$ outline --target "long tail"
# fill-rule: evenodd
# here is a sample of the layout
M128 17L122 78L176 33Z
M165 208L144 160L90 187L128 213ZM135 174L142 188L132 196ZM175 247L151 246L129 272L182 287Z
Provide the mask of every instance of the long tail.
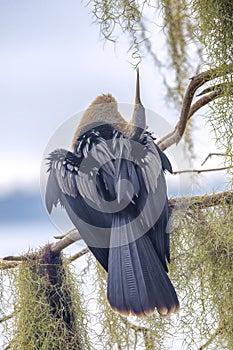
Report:
M160 315L168 315L173 312L178 311L179 307L179 302L174 288L154 249L149 237L145 235L133 241L133 230L132 226L129 222L124 224L121 217L116 216L114 220L111 236L111 244L109 253L108 276L108 289L107 293L110 304L113 309L124 315L132 314L139 316L145 316L152 313L156 307Z

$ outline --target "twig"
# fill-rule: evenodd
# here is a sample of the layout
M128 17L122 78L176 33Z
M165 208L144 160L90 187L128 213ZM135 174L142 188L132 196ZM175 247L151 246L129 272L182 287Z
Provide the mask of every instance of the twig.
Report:
M193 114L197 112L198 110L206 105L217 98L222 97L224 93L223 91L219 90L218 91L214 91L205 96L204 96L199 99L194 103L191 105L189 113L187 117L187 122L193 115Z
M89 248L85 248L79 252L75 254L69 258L67 260L68 263L71 263L77 259L84 255L90 251Z
M140 331L138 332L143 332L148 330L149 329L143 326L139 326L132 323L126 318L120 315L119 316L121 320L126 326L131 328L132 329L137 332Z
M74 228L70 230L65 234L61 235L57 235L53 237L56 239L60 239L59 240L64 238L70 234L73 233L78 233L78 230L75 228Z
M59 241L51 245L51 251L56 254L60 252L67 247L73 243L77 241L83 239L77 230L78 229L72 229ZM29 258L30 254L26 254L28 255L16 256L10 256L4 257L1 261L0 265L0 269L5 269L17 266L19 262L27 260Z
M2 259L2 261L18 262L20 262L27 259L25 255L24 257L23 255L21 256L7 256Z
M54 236L54 239L61 239L65 237L67 235L65 234L61 235L58 235Z
M10 315L4 316L4 317L0 319L0 323L6 322L8 320L14 317L15 315L18 311L16 311L12 312Z
M223 83L217 84L213 86L207 88L203 90L196 96L200 96L211 92L214 91L220 90L224 92L226 90L230 88L232 91L233 87L233 83L227 82L228 83Z
M178 123L176 125L173 131L169 133L159 140L157 144L163 150L167 149L167 148L176 143L177 144L181 139L184 133L187 123L188 119L200 108L215 98L222 95L222 89L216 91L210 92L210 94L201 98L195 103L191 105L195 93L197 89L207 82L221 76L229 74L233 71L233 64L229 64L213 69L207 71L199 74L193 77L190 82L186 91L183 101L183 103Z
M223 327L219 327L209 339L208 341L199 348L199 350L203 350L209 346L219 334L223 331Z
M205 172L220 171L229 169L232 167L222 167L220 168L204 169L191 169L178 171L174 171L173 174L174 175L185 173L199 173L197 174Z
M66 234L64 238L63 238L59 241L53 244L52 243L51 249L53 253L58 253L73 243L77 241L83 239L77 230L78 229L72 229L72 230L67 233L69 234Z
M203 166L207 161L207 160L213 156L228 156L232 157L233 155L229 154L221 153L209 153L208 155L202 163L201 166Z

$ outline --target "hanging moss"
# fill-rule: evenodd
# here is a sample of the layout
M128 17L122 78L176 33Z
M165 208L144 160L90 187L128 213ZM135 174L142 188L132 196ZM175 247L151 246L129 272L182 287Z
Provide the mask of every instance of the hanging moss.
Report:
M198 25L198 37L205 47L209 64L215 66L232 62L233 46L233 25L232 18L233 8L233 4L231 0L221 0L216 2L215 0L194 0L193 5L196 15L196 21Z
M232 63L233 51L233 23L232 18L233 8L233 4L231 0L223 0L219 1L209 0L195 0L193 3L193 7L195 11L197 24L199 29L197 37L203 44L205 48L206 60L207 67L214 67L221 66L223 70L226 65ZM221 83L224 87L224 94L223 98L217 100L212 103L210 113L207 114L207 120L210 122L215 135L218 147L225 153L229 155L226 158L226 162L229 166L233 165L232 149L233 149L232 115L233 103L233 96L232 89L233 77L232 73L223 75L222 78L214 82L216 84Z
M63 262L60 254L53 254L49 246L47 246L38 253L30 254L26 260L20 265L18 273L15 277L16 293L15 298L15 306L19 311L16 315L14 322L14 330L10 348L20 350L31 349L29 350L38 349L42 350L53 349L76 350L89 349L86 327L85 314L81 302L81 298L76 286L76 283L70 272Z
M195 23L193 22L192 13L189 2L182 0L162 0L161 3L164 30L165 38L168 50L168 59L170 63L170 68L174 70L175 74L174 81L174 88L168 87L169 98L176 102L176 105L180 108L186 86L185 83L190 76L194 74L200 64L200 55L199 58L199 62L195 51L197 50L201 52L201 48L195 40ZM196 58L196 65L193 66L193 59L191 58L194 54Z
M144 1L143 3L133 0L128 1L126 0L117 1L103 0L105 1L94 0L92 3L92 12L94 16L96 22L99 26L101 35L107 40L117 43L118 39L122 32L128 36L129 42L129 49L132 53L132 57L136 60L136 65L140 61L142 57L142 53L141 46L146 41L149 43L146 38L146 30L143 23L143 11L144 7L148 1Z
M228 349L232 348L233 333L232 324L233 300L232 290L233 278L232 274L233 262L233 242L232 231L233 227L232 214L232 206L226 207L218 207L195 211L190 213L186 219L179 233L179 239L173 236L173 250L179 249L182 258L175 261L179 264L180 274L176 270L177 276L178 284L186 294L185 301L185 306L187 309L182 320L186 326L190 339L188 339L188 345L193 347L195 339L203 338L203 343L205 343L204 339L211 339L214 334L215 336L212 340L212 348Z

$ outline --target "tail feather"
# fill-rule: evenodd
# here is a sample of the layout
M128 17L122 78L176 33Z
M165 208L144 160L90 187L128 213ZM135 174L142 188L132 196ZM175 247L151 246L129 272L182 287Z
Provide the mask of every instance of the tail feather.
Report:
M168 314L174 311L179 308L179 302L174 288L167 274L165 269L161 263L156 252L155 251L151 242L147 237L142 237L137 241L140 241L141 251L143 251L142 255L142 259L145 259L148 272L149 277L150 275L150 286L153 292L153 296L155 300L155 305L159 313L164 314Z
M161 263L157 254L149 237L145 235L134 241L133 238L133 231L130 222L116 216L111 233L111 239L108 264L108 298L112 308L125 315L132 314L140 316L144 316L152 313L156 307L161 315L167 315L179 308L179 304L176 293L164 268Z
M146 284L148 280L144 279L144 272L141 265L137 263L138 258L135 254L137 250L135 247L136 243L135 242L119 247L110 248L108 271L108 299L113 309L125 315L131 314L141 315L145 315L153 311L155 307L154 301L149 297L148 292L150 293ZM150 304L151 300L153 304Z
M121 225L123 221L116 215L111 234L111 238L108 264L108 297L111 307L123 314L139 314L143 313L142 310L154 309L154 305L149 305L148 302L150 299L147 294L148 290L145 279L142 265L138 263L139 259L135 241L133 239L132 227L129 222L125 225Z

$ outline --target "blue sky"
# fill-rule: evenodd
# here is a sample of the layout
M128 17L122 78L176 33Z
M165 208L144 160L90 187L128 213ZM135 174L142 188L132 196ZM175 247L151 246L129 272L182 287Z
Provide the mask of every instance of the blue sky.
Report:
M130 63L131 57L128 51L127 38L121 40L120 44L115 46L110 43L106 43L101 39L98 26L94 24L90 6L85 7L84 3L74 0L68 2L59 0L41 1L22 1L2 0L0 4L0 112L1 117L0 140L1 173L0 182L0 195L19 188L26 189L39 189L39 182L40 166L44 150L50 138L58 127L68 118L85 109L96 96L102 93L111 92L120 103L132 103L134 98L134 90L135 74ZM143 60L140 68L141 72L142 99L145 106L159 114L171 125L176 125L177 112L166 103L165 98L166 91L161 85L162 80L153 64L152 59L148 57ZM197 116L194 134L197 140L196 144L197 158L196 162L197 167L208 153L215 150L214 144L205 130L205 125L201 118ZM224 181L222 174L216 173L211 175L211 183L214 188ZM160 47L160 56L165 57L165 47L162 40L158 40ZM211 184L207 177L202 177L204 190ZM154 129L159 129L159 125L153 125ZM157 38L163 38L159 32Z

